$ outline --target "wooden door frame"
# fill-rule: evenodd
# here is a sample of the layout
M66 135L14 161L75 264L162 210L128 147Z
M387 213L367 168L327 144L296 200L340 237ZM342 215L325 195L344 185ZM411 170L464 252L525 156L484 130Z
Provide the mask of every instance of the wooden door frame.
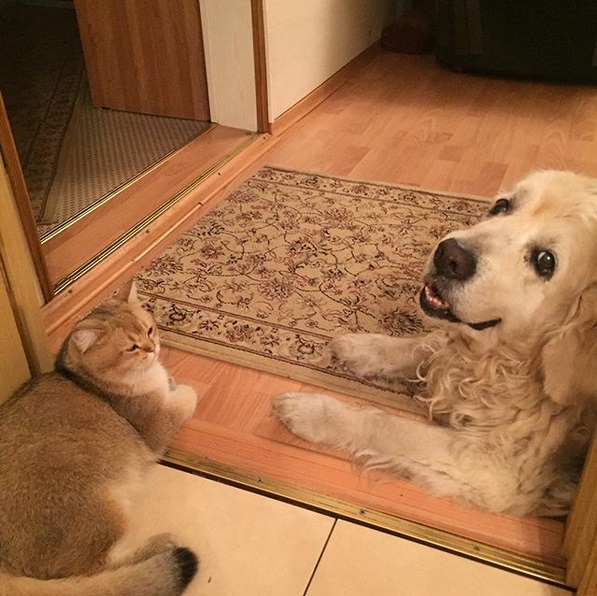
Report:
M255 74L256 110L257 132L264 133L269 131L269 118L268 95L267 70L265 31L264 0L251 0L252 26Z
M567 580L569 584L577 589L577 596L592 596L597 594L597 433L594 433L592 444L584 466L578 493L571 512L568 518L565 537L564 552L567 558Z
M31 257L14 194L12 183L4 164L0 162L0 226L0 264L4 284L20 340L31 374L36 375L44 373L53 368L53 359L45 329L41 308L42 297L40 293L33 261ZM12 354L4 354L3 357L11 358Z
M28 247L43 297L46 302L53 297L53 288L45 262L34 216L31 207L31 202L24 178L19 158L2 95L0 91L0 150L12 189L22 228L26 238Z

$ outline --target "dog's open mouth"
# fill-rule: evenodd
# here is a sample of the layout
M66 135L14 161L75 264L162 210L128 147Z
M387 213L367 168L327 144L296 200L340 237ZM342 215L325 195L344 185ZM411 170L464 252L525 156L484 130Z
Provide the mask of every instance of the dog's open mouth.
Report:
M449 303L444 299L439 290L434 284L426 284L421 291L420 296L420 303L421 307L426 314L431 317L449 320L453 322L457 322L461 321L451 312Z
M456 323L463 323L476 330L483 330L494 326L501 322L500 318L493 319L477 323L467 323L456 316L452 311L449 303L442 295L436 285L432 283L427 283L420 292L419 300L422 309L428 316Z

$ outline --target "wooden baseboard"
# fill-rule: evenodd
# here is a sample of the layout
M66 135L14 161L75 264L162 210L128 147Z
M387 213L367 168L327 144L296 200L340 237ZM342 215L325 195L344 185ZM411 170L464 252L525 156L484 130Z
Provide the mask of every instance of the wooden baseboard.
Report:
M269 133L275 136L279 136L314 109L339 88L349 80L354 72L370 62L376 54L381 51L381 47L380 42L376 42L360 54L296 104L290 108L269 124Z
M44 323L52 348L56 350L72 326L72 321L87 312L154 258L178 235L193 225L198 216L212 206L210 202L217 196L221 196L242 180L243 172L259 157L279 141L268 134L255 134L248 146L239 148L235 154L224 157L208 171L203 173L185 188L94 258L75 271L64 288L48 303L43 307Z

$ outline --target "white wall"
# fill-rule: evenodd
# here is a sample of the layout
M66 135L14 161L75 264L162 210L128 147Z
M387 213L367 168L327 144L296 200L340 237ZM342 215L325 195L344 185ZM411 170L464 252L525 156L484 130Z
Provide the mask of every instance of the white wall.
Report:
M383 28L394 20L402 0L264 0L266 55L268 76L269 118L270 122L301 100L368 47L380 38ZM251 0L199 0L202 20L211 117L212 121L231 127L255 131L257 126L255 80L251 11Z
M397 0L264 0L269 104L269 120L272 121L307 95L381 37L381 32L396 16Z
M255 79L251 11L251 0L200 0L200 5L204 42L211 120L225 126L255 131L257 127Z

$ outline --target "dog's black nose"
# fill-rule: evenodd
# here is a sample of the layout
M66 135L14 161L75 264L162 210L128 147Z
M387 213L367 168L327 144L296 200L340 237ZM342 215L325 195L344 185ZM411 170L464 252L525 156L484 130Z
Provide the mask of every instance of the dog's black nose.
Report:
M433 260L437 273L447 278L463 281L471 277L476 272L476 259L473 253L464 247L455 238L450 238L443 241L438 245L434 254Z

